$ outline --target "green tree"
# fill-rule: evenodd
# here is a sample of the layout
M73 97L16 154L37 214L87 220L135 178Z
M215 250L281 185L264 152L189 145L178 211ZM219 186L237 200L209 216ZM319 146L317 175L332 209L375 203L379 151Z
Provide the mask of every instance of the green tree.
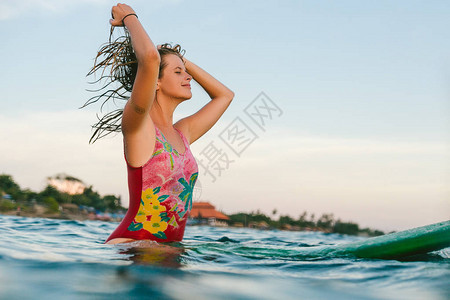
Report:
M324 229L332 229L334 224L333 215L334 214L324 214L317 220L316 225L318 227Z
M0 211L4 212L16 209L17 207L17 205L10 200L6 199L0 199Z
M229 215L230 221L232 223L240 223L244 224L245 227L247 222L249 218L249 214L243 213L237 213L235 214Z
M47 207L47 211L53 213L58 212L59 210L59 204L56 200L55 198L48 196L43 199L43 204Z
M83 193L84 194L77 194L72 196L72 203L73 203L79 206L82 205L87 206L91 206L91 200L88 196Z
M105 195L102 199L107 209L112 210L110 211L115 211L122 208L120 198L117 197L113 195Z
M349 222L341 222L339 219L335 224L333 228L333 232L337 233L353 235L357 235L359 232L359 228L358 224Z
M45 198L50 197L54 199L59 203L63 203L67 202L65 198L65 196L64 198L61 192L60 192L54 187L50 185L47 185L44 190L39 193L38 194L38 201L43 203L45 199Z
M15 182L14 181L10 175L3 174L1 175L0 176L0 191L4 192L5 194L9 194L15 200L22 200L22 192L19 185Z
M315 225L316 224L312 221L308 220L308 215L307 211L304 211L299 217L297 221L296 222L297 225L301 227L314 227Z
M290 225L295 225L296 221L289 216L287 215L281 215L279 219L279 225L287 224Z
M107 207L102 199L102 198L97 192L93 190L92 186L89 186L84 190L83 195L90 199L90 205L88 206L91 206L101 211L105 211Z

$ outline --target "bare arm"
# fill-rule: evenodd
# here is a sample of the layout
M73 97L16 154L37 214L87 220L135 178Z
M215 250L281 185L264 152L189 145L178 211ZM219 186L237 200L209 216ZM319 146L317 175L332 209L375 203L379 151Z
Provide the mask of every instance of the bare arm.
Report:
M122 118L122 132L124 137L125 155L130 165L137 167L143 165L149 158L153 151L155 139L155 129L149 113L154 101L159 71L160 59L158 51L150 38L135 15L130 15L135 13L128 5L123 4L119 4L113 7L112 12L114 18L109 22L114 26L126 26L130 34L133 48L138 62L138 68L130 98L125 106ZM122 19L128 15L125 19L122 25Z
M124 4L119 4L113 7L112 12L114 19L110 20L111 25L116 26L120 26L125 25L130 33L133 49L136 55L138 63L138 68L132 91L131 96L124 109L122 121L122 126L124 134L133 133L139 130L145 121L144 120L150 117L148 113L153 103L156 90L156 85L158 77L160 59L159 54L155 46L147 34L136 16L128 14L134 14L132 8ZM128 15L125 19L122 25L123 18Z
M192 76L195 81L199 83L211 98L211 101L194 114L178 121L175 125L180 128L183 128L187 133L189 141L191 144L212 128L228 107L234 97L234 93L211 75L201 68L188 60L184 59L187 72Z

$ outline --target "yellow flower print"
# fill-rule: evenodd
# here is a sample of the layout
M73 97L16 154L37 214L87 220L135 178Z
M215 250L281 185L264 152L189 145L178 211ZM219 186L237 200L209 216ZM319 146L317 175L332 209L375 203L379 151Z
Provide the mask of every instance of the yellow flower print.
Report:
M166 207L160 204L160 201L156 200L154 200L144 204L142 207L142 211L143 211L145 215L159 216L160 213L166 211Z
M141 198L144 203L145 204L158 199L158 195L154 191L152 188L149 188L142 192Z
M133 221L128 227L128 230L133 231L138 231L142 229L147 231L157 238L162 239L168 239L164 231L167 229L168 225L167 221L171 221L170 225L175 226L173 221L167 216L167 210L165 206L160 204L170 196L168 195L158 195L162 187L157 187L155 188L149 188L142 192L140 204L138 211Z
M161 217L157 216L152 216L152 218L148 221L143 222L143 228L149 232L153 234L160 232L160 231L163 232L166 230L168 225L167 222L161 221Z
M150 188L142 192L142 200L140 205L138 214L136 218L135 218L136 222L144 222L142 221L137 221L137 217L142 214L148 216L152 216L159 215L159 213L166 211L166 207L162 205L158 199L158 194L154 193L153 189ZM141 216L139 220L143 220Z
M147 217L145 213L140 209L139 210L134 220L135 222L140 223L141 223L147 220Z
M130 224L129 230L135 230L143 229L153 234L157 234L162 235L167 228L167 220L161 218L160 214L166 211L166 207L161 204L159 199L164 199L167 197L165 196L158 197L158 193L160 190L160 188L156 188L154 189L150 188L142 192L142 196L138 212L134 219L134 223Z

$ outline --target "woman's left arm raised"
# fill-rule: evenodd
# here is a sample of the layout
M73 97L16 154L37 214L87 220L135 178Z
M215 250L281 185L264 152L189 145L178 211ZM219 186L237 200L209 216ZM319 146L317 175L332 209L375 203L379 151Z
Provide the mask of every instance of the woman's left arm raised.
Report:
M174 126L186 132L190 145L212 128L212 127L219 119L228 107L234 97L234 93L211 75L201 68L190 61L184 58L186 70L193 78L196 82L200 84L210 97L211 99L207 104L194 114L178 121Z

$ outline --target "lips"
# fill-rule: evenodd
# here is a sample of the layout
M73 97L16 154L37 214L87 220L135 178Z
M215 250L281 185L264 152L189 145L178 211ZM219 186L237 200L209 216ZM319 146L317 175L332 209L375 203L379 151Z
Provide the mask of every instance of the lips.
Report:
M185 84L187 85L181 85L185 87L189 87L190 89L191 85L189 84Z

